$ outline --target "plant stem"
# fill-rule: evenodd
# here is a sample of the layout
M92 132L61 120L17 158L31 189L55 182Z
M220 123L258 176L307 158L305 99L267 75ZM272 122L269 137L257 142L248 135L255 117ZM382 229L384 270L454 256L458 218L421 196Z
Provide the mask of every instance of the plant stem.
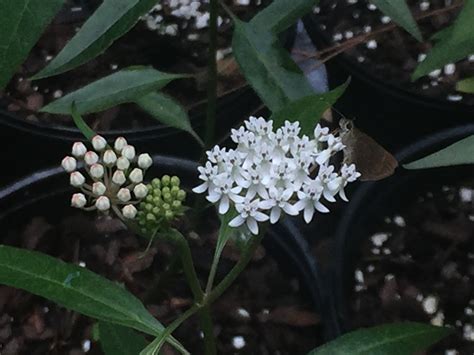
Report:
M217 348L214 333L214 328L210 309L210 305L204 305L199 312L200 326L202 330L204 335L204 339L205 355L217 355Z
M209 27L210 31L209 36L210 40L209 45L208 80L208 92L207 115L205 141L205 148L209 148L212 146L215 134L216 113L217 101L217 62L216 58L217 46L217 35L218 13L218 0L210 0L210 12Z

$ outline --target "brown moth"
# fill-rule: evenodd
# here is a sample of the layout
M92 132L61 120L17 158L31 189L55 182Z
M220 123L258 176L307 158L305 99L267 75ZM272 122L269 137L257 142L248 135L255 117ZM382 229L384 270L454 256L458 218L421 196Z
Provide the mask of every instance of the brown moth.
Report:
M355 163L357 169L361 174L360 181L374 181L383 179L393 174L398 165L398 163L394 156L387 151L372 138L355 127L353 121L343 118L339 121L342 141L345 146L344 151L344 163L349 164Z

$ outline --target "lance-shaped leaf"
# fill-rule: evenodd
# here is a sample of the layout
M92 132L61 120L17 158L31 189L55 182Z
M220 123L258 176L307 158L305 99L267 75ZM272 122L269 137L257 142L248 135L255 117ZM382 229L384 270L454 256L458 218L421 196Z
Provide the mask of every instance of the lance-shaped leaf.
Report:
M139 334L132 329L106 322L101 321L98 325L100 344L105 355L131 355L138 354L146 347L148 343L143 336Z
M292 102L281 110L273 114L271 118L274 122L274 127L279 127L283 125L286 120L291 121L299 121L301 127L302 133L308 135L312 134L315 127L325 111L333 106L342 95L349 84L349 79L347 82L331 91L320 94L314 94Z
M312 10L313 7L319 3L319 0L294 0L290 1L286 0L274 0L273 2L254 16L250 23L254 26L266 31L270 31L277 34L283 31L292 25L300 18Z
M429 325L406 322L408 323L389 324L366 329L362 329L346 334L327 344L310 352L308 355L390 355L413 354L437 342L448 335L453 331L448 328L436 327Z
M405 168L410 169L421 169L437 167L449 166L466 164L470 164L474 163L474 135L463 139L439 151L411 163L404 165Z
M78 114L84 114L102 111L120 104L125 103L134 102L143 96L160 89L166 85L171 81L183 77L183 75L164 73L149 67L131 67L117 72L98 80L59 99L42 108L40 111L58 114L70 114L72 104L75 103Z
M422 35L416 22L405 0L369 0L374 4L386 15L390 17L393 21L402 27L414 37L419 41L422 41Z
M290 102L312 94L313 90L301 70L291 58L289 54L278 41L276 36L271 32L262 30L249 23L245 23L237 19L234 19L235 26L232 45L234 55L243 73L248 81L268 108L274 112L280 110Z
M456 89L457 91L471 94L474 94L474 77L466 79L459 81L456 85Z
M443 67L444 65L458 61L466 57L474 52L474 0L465 0L463 9L454 23L450 27L439 32L432 38L437 42L424 60L419 64L412 77L415 80L435 70Z
M163 124L185 131L192 135L202 147L203 143L201 139L193 129L190 122L188 114L179 103L163 93L154 92L138 99L136 102L142 109Z
M0 283L9 286L19 288L48 299L62 306L96 319L132 328L157 337L163 332L164 328L145 308L143 304L134 296L118 285L86 269L40 253L7 246L0 246ZM168 338L176 347L182 348L174 339Z
M60 9L65 0L0 0L0 90L7 84L11 77L27 56L40 37L46 27L51 21Z
M146 13L156 4L157 0L104 0L102 4L88 20L84 24L81 29L52 61L39 73L32 78L39 79L59 74L68 71L85 63L102 53L117 39L124 35L136 24L140 17Z

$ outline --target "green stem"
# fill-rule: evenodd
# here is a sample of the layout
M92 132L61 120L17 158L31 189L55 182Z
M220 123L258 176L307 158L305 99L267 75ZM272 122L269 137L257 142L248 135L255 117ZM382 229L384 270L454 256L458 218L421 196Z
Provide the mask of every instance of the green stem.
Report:
M217 36L218 14L218 0L210 0L210 15L209 26L210 30L209 37L209 51L208 74L208 92L207 115L205 141L205 147L210 148L213 144L215 133L217 98L217 62L216 58L217 48Z
M217 355L217 347L214 334L214 328L210 309L210 305L204 305L199 312L200 326L203 332L204 336L205 355Z

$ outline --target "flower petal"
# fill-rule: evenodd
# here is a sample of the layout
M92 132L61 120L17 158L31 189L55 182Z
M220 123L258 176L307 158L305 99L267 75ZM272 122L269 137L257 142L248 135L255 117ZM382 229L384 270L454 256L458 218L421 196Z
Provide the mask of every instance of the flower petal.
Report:
M257 235L258 233L258 225L257 221L253 218L248 218L246 222L247 225L249 229L252 234Z
M229 226L232 227L238 227L244 224L245 220L241 215L239 215L237 216L229 222Z

